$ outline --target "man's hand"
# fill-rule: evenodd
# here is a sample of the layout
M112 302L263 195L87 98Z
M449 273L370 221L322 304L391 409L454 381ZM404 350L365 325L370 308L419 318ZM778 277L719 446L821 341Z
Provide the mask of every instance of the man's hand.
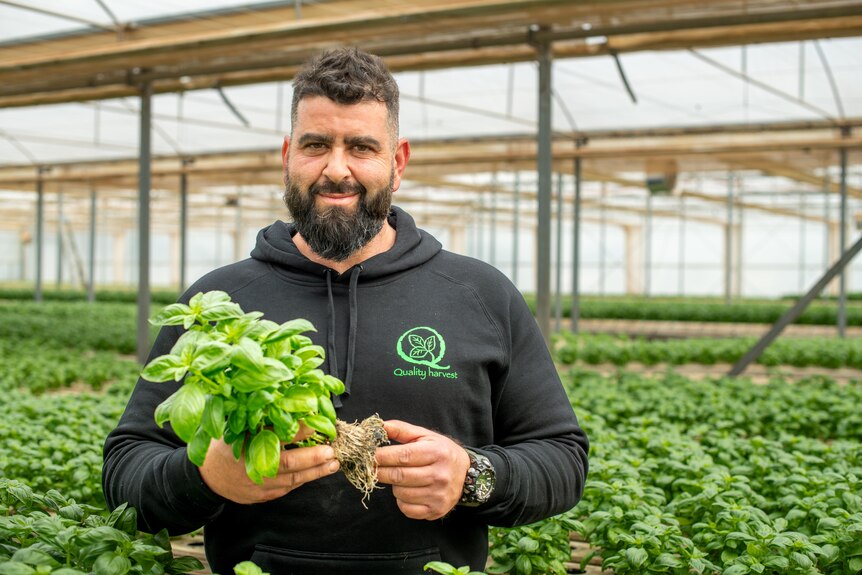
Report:
M380 482L390 484L399 508L408 518L434 520L444 516L452 510L461 497L465 478L470 462L467 452L452 439L424 428L396 420L383 422L389 439L402 444L382 447L377 449L378 477Z
M310 447L301 447L284 451L280 455L280 466L278 474L273 478L265 478L262 485L255 484L246 473L244 461L235 459L231 447L222 440L212 440L203 465L199 469L202 478L209 488L223 497L240 504L255 504L279 498L305 483L334 473L338 470L339 465L330 446L322 445Z

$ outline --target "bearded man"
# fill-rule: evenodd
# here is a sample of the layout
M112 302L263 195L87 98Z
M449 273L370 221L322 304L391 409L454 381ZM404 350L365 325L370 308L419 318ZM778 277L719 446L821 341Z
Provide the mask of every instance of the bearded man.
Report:
M200 291L224 290L246 311L258 310L275 323L305 317L320 329L311 338L326 348L327 371L344 381L345 393L332 398L340 420L353 421L378 413L393 444L377 449L378 478L384 487L365 503L339 470L331 446L321 445L284 450L278 475L258 485L247 477L244 464L223 441L214 441L201 468L189 462L184 442L169 428L155 425L154 409L180 385L139 381L119 425L106 440L103 485L110 507L126 502L138 509L139 529L183 534L204 526L207 557L214 572L230 573L235 564L250 559L272 574L420 574L426 562L438 560L482 570L487 560L489 525L509 526L533 522L571 509L581 496L587 471L588 440L578 424L536 323L518 290L494 267L446 251L404 211L391 205L410 157L410 146L398 131L398 86L380 58L355 49L340 49L322 54L307 63L294 80L291 133L282 148L286 203L293 223L276 222L260 232L250 258L204 275L180 298L184 303ZM162 328L149 358L167 353L183 332L180 325Z

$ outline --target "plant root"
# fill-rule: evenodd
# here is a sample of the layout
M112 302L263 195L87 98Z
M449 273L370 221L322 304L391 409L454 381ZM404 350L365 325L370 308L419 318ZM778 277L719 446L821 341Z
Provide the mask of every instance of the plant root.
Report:
M362 504L367 509L366 501L377 486L377 467L375 457L376 448L390 442L383 426L383 420L376 414L360 422L348 423L340 420L336 421L336 438L332 445L335 455L341 466L341 470L353 486L363 493Z

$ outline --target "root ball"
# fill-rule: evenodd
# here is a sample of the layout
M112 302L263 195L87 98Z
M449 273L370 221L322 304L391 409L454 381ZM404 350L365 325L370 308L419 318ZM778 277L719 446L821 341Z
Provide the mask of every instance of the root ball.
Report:
M376 414L360 422L348 423L340 420L336 421L336 438L332 445L335 455L341 466L342 471L353 486L363 493L362 502L367 509L366 500L377 486L377 469L375 457L376 447L389 443L387 435L383 426L383 420Z

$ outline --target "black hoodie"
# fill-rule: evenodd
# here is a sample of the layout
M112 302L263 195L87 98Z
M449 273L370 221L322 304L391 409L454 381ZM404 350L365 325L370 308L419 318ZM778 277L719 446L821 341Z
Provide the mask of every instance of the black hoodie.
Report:
M195 283L180 300L185 302L198 291L225 290L246 311L258 310L277 323L300 317L310 320L319 330L310 337L327 349L328 371L344 380L347 390L336 402L339 419L354 422L377 412L384 419L398 419L443 433L489 457L498 477L491 500L478 507L459 507L435 522L409 519L400 512L388 486L373 493L364 509L361 494L339 473L301 486L278 500L254 505L239 505L219 497L204 484L196 467L188 460L184 443L169 428L159 429L154 422L154 408L177 389L178 384L138 382L119 425L107 438L104 451L103 491L111 508L127 501L139 511L139 528L152 533L166 527L175 535L205 526L206 554L214 572L228 575L237 562L250 559L274 575L421 573L423 564L434 559L483 570L487 556L487 525L509 526L533 522L572 508L581 496L586 475L588 442L575 417L535 321L518 290L498 270L479 261L447 252L403 211L394 207L389 220L398 233L393 248L339 274L304 257L292 241L293 227L280 221L260 231L251 258L213 271ZM180 327L166 327L160 331L149 358L167 353L182 332Z

